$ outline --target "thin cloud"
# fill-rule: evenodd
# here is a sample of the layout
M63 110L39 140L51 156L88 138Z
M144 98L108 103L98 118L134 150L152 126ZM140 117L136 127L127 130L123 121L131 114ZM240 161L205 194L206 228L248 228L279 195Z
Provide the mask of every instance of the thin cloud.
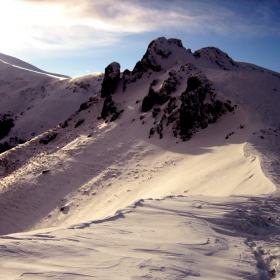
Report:
M35 48L47 50L81 49L87 46L100 46L115 43L126 35L156 31L160 32L165 31L179 30L184 33L207 33L212 32L225 36L256 36L273 34L280 36L279 22L275 22L270 8L266 5L258 5L249 16L240 15L236 9L232 9L218 1L176 1L118 1L108 0L98 1L86 0L82 1L72 0L11 0L1 5L0 18L0 36L6 39L1 42L2 47L11 48Z

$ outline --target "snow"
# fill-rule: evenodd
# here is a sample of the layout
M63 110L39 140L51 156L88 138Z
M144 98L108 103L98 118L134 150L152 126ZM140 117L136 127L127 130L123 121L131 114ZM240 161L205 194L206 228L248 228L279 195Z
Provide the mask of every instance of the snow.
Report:
M279 246L279 240L275 239L279 230L279 212L278 201L270 200L269 206L265 204L263 198L253 199L242 197L215 197L199 196L185 197L181 196L159 200L141 200L119 211L112 217L102 220L93 220L85 223L75 224L65 228L56 228L40 230L24 233L1 236L0 266L2 279L89 279L93 278L102 279L198 279L270 279L275 270L267 271L268 263L257 256L262 254L273 261L270 250L275 250L275 246ZM257 240L264 235L268 237L265 244ZM273 241L273 247L269 242Z
M64 78L70 78L67 76L58 74L50 73L44 71L32 65L14 57L10 56L0 53L0 61L6 64L13 66L13 67L31 71L37 73L41 73L46 74L49 76L59 77Z
M34 116L39 119L39 113L45 112L41 121L49 128L39 130L36 137L0 155L0 208L0 271L3 279L145 279L269 279L279 274L279 189L280 132L278 128L280 101L280 75L269 70L239 62L233 68L229 57L223 53L219 59L223 62L221 67L204 53L200 58L195 58L190 52L176 44L160 38L157 50L163 45L164 53L171 53L168 58L156 58L162 67L160 72L148 71L135 81L128 84L124 93L121 84L112 96L119 110L125 110L116 121L106 123L100 117L104 99L100 99L101 76L80 77L74 80L56 78L43 75L40 81L36 73L36 86L43 82L49 85L49 97L35 99L33 110L25 124L18 123L18 130L22 127L28 131ZM189 71L180 71L180 83L172 96L177 96L186 89L188 76L195 71L199 71L211 81L220 98L234 102L238 106L233 113L229 112L217 122L197 132L191 140L184 142L174 136L167 126L161 140L157 134L149 139L149 131L155 121L151 112L141 113L141 102L154 78L159 80L157 87L167 79L170 71L177 71L188 62L194 64ZM69 93L68 89L75 86L75 82L89 83L94 90L89 92ZM15 96L9 105L5 96L0 98L12 112L17 112L18 92L7 89ZM51 133L57 133L57 137L46 145L40 143L40 139ZM28 82L35 86L35 74L28 72ZM92 96L85 110L75 110ZM26 75L25 71L13 68L11 74ZM67 119L68 126L64 127L56 125ZM50 108L52 113L45 117ZM223 70L228 66L232 70Z
M0 140L3 144L6 141L13 146L18 143L14 140L16 137L25 141L46 131L64 121L76 110L78 110L81 104L89 99L92 95L97 94L100 89L100 85L103 79L103 75L88 75L71 79L72 78L64 78L12 65L4 62L0 60L0 96L1 100L0 107L1 114L9 114L14 121L14 126L8 136ZM21 66L26 66L22 62Z

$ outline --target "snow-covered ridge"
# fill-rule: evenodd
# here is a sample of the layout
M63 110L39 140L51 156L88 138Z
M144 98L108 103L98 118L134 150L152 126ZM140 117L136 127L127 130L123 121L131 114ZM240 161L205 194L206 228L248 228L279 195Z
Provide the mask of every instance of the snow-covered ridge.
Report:
M0 61L7 64L11 65L11 66L25 70L30 71L37 73L42 73L50 76L64 78L71 78L69 77L64 75L52 73L47 72L40 69L32 65L14 57L10 56L0 53Z
M81 104L100 91L100 86L103 79L103 75L89 75L72 79L44 72L37 68L13 58L9 57L9 61L21 66L15 66L5 62L0 61L0 123L2 132L0 142L0 153L9 148L29 140L66 120Z
M145 54L132 71L126 70L121 74L121 63L114 62L107 66L104 75L61 80L45 76L40 80L36 73L17 72L21 79L6 80L5 71L1 72L0 98L13 109L6 113L18 120L3 141L16 134L23 126L29 134L32 121L39 127L31 139L0 155L0 234L10 234L0 237L2 249L0 256L3 260L1 270L7 278L35 276L44 279L51 277L89 278L96 276L102 279L133 277L171 279L186 277L201 277L205 279L268 279L279 272L277 247L279 242L272 232L278 232L279 224L277 216L279 196L280 132L278 127L280 100L280 74L244 63L235 62L218 48L204 48L193 53L183 47L180 40L161 37L151 42ZM28 266L24 257L27 250L39 258ZM61 246L64 262L54 252L52 245L54 241ZM77 265L70 268L67 255L77 259ZM20 115L20 104L25 102L25 106L34 105ZM16 252L18 265L11 261L11 251ZM20 249L15 248L15 239ZM6 92L1 94L1 86Z

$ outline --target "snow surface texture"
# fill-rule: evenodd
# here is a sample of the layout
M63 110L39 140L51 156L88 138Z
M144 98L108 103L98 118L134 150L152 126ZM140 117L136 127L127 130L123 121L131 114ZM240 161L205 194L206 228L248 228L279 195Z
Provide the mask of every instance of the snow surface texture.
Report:
M98 92L103 78L102 75L88 75L72 79L68 77L44 72L31 65L11 57L0 54L0 123L4 114L7 119L13 120L13 126L8 134L1 133L0 138L0 145L7 144L12 147L20 143L23 143L64 121L76 110L78 110L80 105Z
M6 234L0 237L1 275L4 279L92 279L198 279L269 279L279 274L279 241L277 237L279 230L279 142L280 74L252 65L234 61L217 48L205 48L194 53L184 48L179 40L159 38L150 44L146 53L131 72L127 70L119 77L110 94L101 99L101 77L86 77L96 90L86 96L73 92L63 95L72 80L54 81L66 84L54 90L60 105L60 119L54 114L46 119L50 124L46 132L0 155L0 208L0 234ZM200 112L193 112L196 118L194 123L201 123L202 110L210 107L218 101L224 106L223 113L216 118L212 109L207 117L207 127L195 126L191 129L192 135L187 139L181 133L182 96L184 92L195 98L206 95L200 102ZM151 109L143 111L143 100L151 91L155 93ZM201 78L203 90L189 86L188 79L194 75ZM39 113L42 107L53 102L40 99L39 105L34 106L34 111ZM113 62L112 72L119 76L119 64ZM66 96L72 106L61 106ZM18 130L29 127L18 124ZM174 137L175 127L179 133ZM17 110L9 109L12 114Z

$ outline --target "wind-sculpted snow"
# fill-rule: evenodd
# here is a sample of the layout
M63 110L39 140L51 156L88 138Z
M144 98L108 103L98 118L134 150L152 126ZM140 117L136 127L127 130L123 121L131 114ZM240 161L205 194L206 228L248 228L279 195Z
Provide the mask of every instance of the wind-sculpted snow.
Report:
M25 279L45 279L54 278L89 279L93 278L104 279L183 279L187 278L204 279L258 279L267 280L272 278L280 272L276 258L280 255L278 235L280 230L279 211L279 198L271 198L267 200L263 198L237 197L232 198L224 197L219 198L207 197L184 197L180 196L159 200L143 199L119 211L115 215L102 220L96 220L72 225L67 228L55 229L47 229L33 232L0 236L1 247L0 258L1 278L6 279L17 279L21 277Z
M11 112L4 112L6 120L11 119L3 141L15 138L29 140L0 155L0 234L12 234L0 237L1 273L8 279L56 278L79 279L139 279L143 278L162 279L268 279L279 276L279 241L277 237L279 229L278 208L279 201L280 131L278 125L280 121L280 74L256 66L232 61L226 54L216 48L206 48L193 53L183 47L180 40L159 38L152 42L137 67L120 73L120 64L113 63L107 76L116 79L103 98L101 94L103 75L90 75L68 80L23 71L16 68L17 79L8 79L11 72L3 70L0 82L0 99ZM57 226L61 229L45 229Z

